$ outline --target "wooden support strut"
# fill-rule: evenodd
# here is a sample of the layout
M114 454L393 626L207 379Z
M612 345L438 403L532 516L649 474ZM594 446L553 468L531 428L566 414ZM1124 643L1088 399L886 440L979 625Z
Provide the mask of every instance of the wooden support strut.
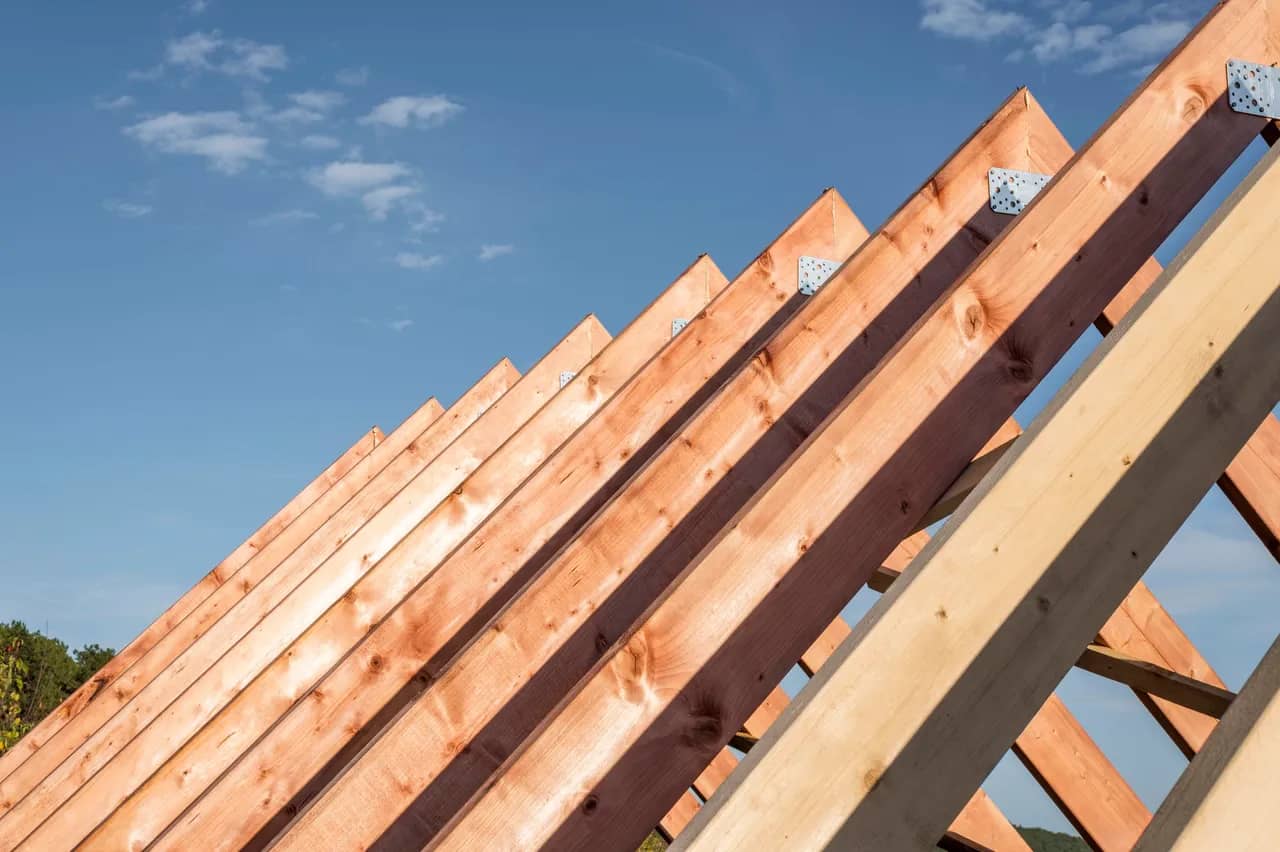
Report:
M442 555L440 565L361 646L354 655L320 684L319 689L352 696L350 707L334 708L344 715L326 720L331 708L296 707L248 757L244 767L272 766L283 794L269 803L274 812L305 800L317 789L307 786L331 754L346 747L348 713L364 721L384 711L394 713L399 701L408 701L431 684L439 666L466 640L608 500L724 381L745 362L778 323L793 315L806 299L797 292L797 265L801 254L845 257L867 233L837 193L831 190L825 193L731 284L667 346L633 375L612 375L610 389L617 393L456 552ZM202 801L200 815L182 819L162 841L179 847L187 831L204 837L201 828L229 809L209 802L233 801L244 792L226 777ZM395 812L389 799L380 810L361 806L342 820L344 832L377 834ZM388 656L404 667L370 685L361 680L360 661L372 655ZM414 771L414 761L407 754L387 767L396 774ZM299 751L293 731L308 731L308 749ZM226 833L242 832L246 821L238 817Z
M1260 123L1226 109L1219 51L1241 47L1264 54L1278 43L1261 8L1230 1L1216 9L1189 41L1055 179L824 427L701 557L605 662L453 824L440 846L454 849L476 841L523 846L551 843L560 848L620 844L643 834L776 679L833 615L823 599L842 600L866 579L916 516L947 488L983 439L1012 410L1168 234L1260 129ZM860 552L849 554L848 541L859 541Z
M1275 768L1280 758L1280 642L1275 642L1263 658L1207 743L1175 784L1135 848L1135 852L1187 852L1228 847L1237 852L1268 852L1275 848L1280 822L1275 804Z
M303 848L323 837L342 837L354 844L420 842L461 807L468 796L687 563L815 429L839 401L1009 221L989 209L986 171L992 160L1052 170L1069 156L1055 145L1028 144L1038 106L1026 91L1019 91L815 295L591 523L329 789L279 842L280 848ZM672 789L667 807L682 791Z
M320 762L291 776L288 761L271 759L268 770L283 805L293 790L286 786L290 778L310 779L330 755L323 744L355 738L372 716L351 716L353 703L390 684L402 685L416 673L403 650L393 647L339 656L363 639L421 581L499 506L509 505L513 491L606 403L616 387L670 343L671 316L695 315L724 284L724 278L706 256L699 259L625 330L471 474L455 493L433 511L390 553L165 764L86 841L86 848L114 848L126 838L155 837L265 731L275 736L289 730L289 722L274 723L293 707L292 721L342 712L342 723L323 722L283 738L288 747ZM276 814L272 798L255 789L252 808L189 809L188 818L227 821L218 829L201 831L199 845L208 846L211 835L227 846L240 846ZM256 785L252 781L225 788L237 798ZM355 678L346 688L335 683L340 673ZM235 767L224 778L235 777Z
M429 400L283 530L215 588L179 622L170 626L147 650L122 669L118 667L109 689L100 692L92 703L33 750L31 757L0 782L0 815L6 812L148 687L157 700L172 700L188 683L178 672L193 678L249 630L251 626L370 516L374 506L419 472L513 385L520 373L504 358L441 416L436 402Z
M337 514L355 510L370 520L339 544L320 538L333 553L297 582L232 648L203 667L170 666L81 747L78 755L65 761L0 820L0 848L32 831L38 847L58 848L75 844L229 700L246 687L295 638L339 599L417 524L422 515L441 502L456 500L453 493L486 456L506 441L545 401L558 393L560 372L580 369L609 337L595 316L588 316L524 377L519 380L380 509L365 506L360 494ZM183 656L204 659L210 642L227 638L211 630ZM215 630L232 620L243 620L241 605L217 623ZM174 688L174 680L180 678L186 689Z
M686 834L688 850L731 848L744 837L767 836L772 819L757 805L764 790L796 844L911 848L946 826L947 815L983 777L1093 634L1197 504L1206 489L1280 397L1280 219L1274 215L1280 191L1280 151L1273 151L1219 211L1113 337L1106 340L946 530L904 574L802 699L802 706L753 751L747 771L735 774L729 794L702 811ZM1243 13L1247 6L1226 4L1200 32L1229 43L1233 31L1216 31L1224 9ZM1242 693L1223 721L1250 712ZM1261 22L1242 13L1235 23L1266 32ZM1219 771L1223 763L1210 756L1208 774ZM863 688L873 672L875 688Z

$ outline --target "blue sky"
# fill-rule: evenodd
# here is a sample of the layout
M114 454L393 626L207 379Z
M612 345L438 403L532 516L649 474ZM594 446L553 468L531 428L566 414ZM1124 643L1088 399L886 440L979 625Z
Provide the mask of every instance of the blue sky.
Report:
M9 165L0 181L0 527L1 618L22 618L74 643L123 644L374 422L389 429L430 394L448 403L504 354L524 369L588 311L615 332L703 250L732 276L826 186L835 185L873 228L1017 85L1027 84L1073 143L1081 144L1210 5L1202 0L1113 3L965 0L890 3L270 3L168 0L126 3L10 3L0 14L0 155ZM1273 637L1277 569L1219 496L1212 493L1149 575L1150 584L1236 688ZM1152 806L1182 762L1134 699L1118 688L1073 673L1061 693ZM1015 821L1064 825L1019 766L1002 764L988 788ZM1024 423L1090 346L1086 340L1023 409ZM1159 255L1166 261L1204 215L1200 210Z

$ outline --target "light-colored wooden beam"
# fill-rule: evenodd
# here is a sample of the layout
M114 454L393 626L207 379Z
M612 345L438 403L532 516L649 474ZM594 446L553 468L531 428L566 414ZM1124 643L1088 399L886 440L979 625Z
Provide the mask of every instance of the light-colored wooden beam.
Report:
M372 515L375 510L414 477L512 386L520 375L506 359L501 360L441 416L436 402L428 401L285 528L199 602L184 618L168 627L155 643L116 675L111 686L46 741L26 761L0 782L0 817L19 801L149 688L154 713L161 709L236 641ZM117 726L112 742L115 750L140 727L136 725L122 733Z
M451 556L403 603L395 616L364 644L361 655L375 648L391 649L411 666L427 665L425 680L400 693L403 683L394 678L361 691L361 702L372 708L393 706L428 687L454 653L559 550L719 387L739 370L768 369L762 360L743 367L777 326L808 302L797 288L799 258L804 254L843 260L867 234L840 196L831 189L824 194L607 404L605 408L461 548ZM390 782L392 794L376 796L377 808L358 803L338 811L339 835L317 827L329 837L379 836L413 798L408 779L424 769L411 750L391 754L390 763L377 764L377 786ZM273 732L271 750L255 749L254 760L266 765L314 759L315 743L304 756ZM488 743L474 755L483 762L491 760L502 744ZM314 808L301 815L298 825L311 825ZM328 789L337 791L351 775L349 770ZM800 438L779 429L779 440L790 442ZM418 825L431 819L415 813L408 818ZM298 771L297 777L308 780L315 771ZM407 668L403 678L409 681L417 669ZM379 749L385 735L368 748ZM756 411L756 422L769 413ZM293 831L280 844L292 843Z
M474 471L449 498L435 508L331 609L164 765L85 843L86 848L113 848L125 838L155 837L267 731L271 737L222 779L232 804L207 811L201 803L187 811L190 819L208 815L223 822L178 846L207 845L210 835L229 847L246 842L279 811L255 784L265 765L283 805L345 744L359 737L382 707L369 699L381 689L393 693L412 682L420 667L411 654L412 635L388 646L358 645L375 626L389 631L400 622L394 608L500 506L509 505L513 492L606 404L616 389L670 343L672 318L694 316L725 281L708 257L695 262L619 335ZM272 752L275 742L308 762L298 768ZM241 767L252 767L250 782L237 781ZM242 806L250 789L251 809Z
M1260 123L1226 108L1220 50L1241 48L1266 54L1274 42L1261 9L1232 3L1219 7L1189 45L1156 72L1113 120L1068 164L842 406L653 607L488 785L440 842L443 849L479 842L526 847L550 843L563 848L626 844L641 835L764 694L923 513L960 473L985 439L1026 395L1258 132ZM946 827L929 825L929 843Z
M427 449L435 457L393 496L381 492L382 478L363 489L337 513L369 518L347 538L331 539L323 534L334 518L313 536L331 555L318 561L310 572L276 570L252 591L256 608L268 592L278 595L278 603L261 613L244 601L222 618L172 665L163 671L9 812L0 817L0 848L32 831L37 848L74 845L218 711L245 688L305 630L345 595L438 504L459 502L454 492L486 457L503 444L560 389L560 373L580 369L610 338L595 316L588 316L446 447ZM380 506L365 505L373 491ZM294 661L293 669L301 670L303 661ZM326 650L341 655L337 645ZM377 617L372 606L365 616Z
M1078 656L1280 396L1280 219L1274 215L1280 191L1280 151L1271 152L1116 331L1105 341L957 516L876 606L790 716L754 749L750 760L686 833L688 849L734 848L737 840L773 830L772 812L786 815L789 838L801 848L857 844L875 848L915 848L939 832ZM1257 38L1268 20L1242 13L1265 8L1227 3L1198 32L1217 50L1230 49L1232 36ZM1198 46L1195 35L1165 72ZM752 808L768 795L770 814Z
M1051 171L1067 159L1065 144L1028 145L1032 114L1041 111L1027 91L1016 92L893 216L756 355L591 522L342 777L281 841L282 848L302 848L336 832L356 844L381 836L392 842L418 842L445 823L615 640L774 473L893 344L1010 221L989 209L987 171L993 162ZM715 754L711 749L683 785L666 790L664 806L669 806ZM362 802L379 801L377 825ZM661 761L661 750L646 751L650 760ZM356 825L371 833L354 835ZM809 499L826 500L820 490ZM781 672L764 687L780 682Z
M364 459L385 437L379 428L374 426L272 517L202 578L197 583L12 747L0 755L0 781L6 777L104 690L108 690L117 677L151 649L165 635L220 586L236 573L252 556L264 548L318 499ZM443 410L438 401L431 397L424 405L426 419L430 422L439 417Z
M1230 849L1234 852L1267 852L1276 848L1276 839L1280 832L1280 811L1276 807L1276 768L1280 763L1280 642L1275 643L1266 654L1200 753L1194 758L1158 810L1154 820L1135 847L1135 852L1186 852L1210 849Z
M1181 706L1215 718L1220 718L1235 697L1234 693L1216 686L1199 681L1100 645L1093 644L1088 647L1075 664L1079 668L1128 686L1136 691L1158 696Z

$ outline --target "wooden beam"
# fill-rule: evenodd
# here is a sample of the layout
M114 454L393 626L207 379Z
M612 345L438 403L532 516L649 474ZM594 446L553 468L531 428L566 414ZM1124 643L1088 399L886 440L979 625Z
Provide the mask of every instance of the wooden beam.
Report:
M1146 586L1138 581L1120 606L1099 631L1096 641L1100 644L1122 652L1130 656L1165 668L1184 676L1224 689L1224 683ZM1190 758L1201 748L1216 724L1214 719L1157 696L1137 693L1138 697L1185 755Z
M692 792L686 790L679 798L676 805L670 809L659 825L659 831L668 842L672 840L682 832L694 818L701 805Z
M511 387L520 375L507 359L502 359L441 417L436 403L430 399L378 446L231 575L220 577L219 585L178 622L168 624L147 650L116 670L108 690L98 692L93 701L37 747L29 758L0 783L0 816L17 803L162 674L176 666L190 678L201 672L334 550L335 543L351 535L374 511L377 504L413 477ZM159 711L182 689L171 681L164 687L169 697L153 686L150 695L166 699L153 708ZM235 617L223 619L233 609Z
M281 848L305 849L324 836L358 844L380 837L389 844L419 842L443 825L653 600L815 430L838 403L1011 219L990 211L987 172L993 162L1051 171L1066 160L1065 145L1029 145L1030 115L1040 109L1028 92L1018 91L974 134L749 362L590 523L341 778L280 842ZM694 779L723 743L704 753L684 784L664 790L664 810ZM782 679L781 672L762 685L765 692ZM647 819L650 827L663 815L660 808Z
M1271 647L1222 719L1221 724L1171 790L1134 852L1159 852L1229 848L1241 852L1266 852L1275 848L1280 825L1275 797L1275 772L1280 759L1280 641Z
M1236 695L1232 692L1179 674L1164 668L1129 656L1101 645L1091 644L1075 663L1077 667L1130 687L1136 691L1154 695L1209 716L1220 719Z
M504 443L560 389L560 372L580 369L610 337L596 318L589 315L446 448L428 447L433 458L400 491L385 495L381 477L358 494L312 537L331 555L311 562L312 570L283 570L297 552L252 590L253 607L243 600L143 689L0 820L0 849L41 825L37 847L73 845L255 677L364 576L440 502L459 503L454 493L483 459ZM369 519L344 538L325 535L335 522L347 527L349 514Z
M584 524L753 353L777 326L807 302L797 289L798 260L804 254L843 259L867 233L837 193L828 190L665 348L621 388L608 404L474 534L467 544L445 559L343 666L320 684L319 689L359 695L351 701L365 717L384 720L429 685L441 666ZM329 757L342 749L331 765L340 768L359 743L351 741L343 724L319 721L333 710L322 705L315 710L296 708L252 754L249 766L271 766L275 777L298 785L269 806L275 813L305 801L317 788L310 785ZM373 809L361 804L343 824L343 831L377 833L398 814L390 797ZM372 653L403 661L403 667L369 685L359 663ZM293 730L333 730L321 742L310 735L305 753L287 733ZM387 765L386 771L397 776L414 768L408 755ZM241 793L223 778L215 792L231 801ZM185 818L173 831L196 830L194 821ZM223 807L202 809L202 819L209 820ZM237 813L232 831L241 831L246 817ZM397 799L402 801L406 788L399 787Z
M181 620L169 626L146 651L117 673L108 690L98 692L94 700L34 750L32 756L0 782L0 812L2 816L148 687L157 712L256 622L370 516L377 506L416 475L512 386L520 374L503 358L441 417L437 405L430 400L306 509L290 524L223 581ZM117 728L115 748L123 744L120 738Z
M11 748L0 755L0 781L6 777L102 692L110 687L117 677L151 649L166 634L229 578L255 554L265 547L317 500L359 464L386 436L375 426L332 463L279 511L194 585L191 589L154 621ZM422 408L428 424L438 418L444 410L435 398L429 398Z
M1280 151L1271 152L1114 334L1106 340L937 540L912 564L806 694L804 704L754 750L750 762L686 833L689 849L733 848L738 840L772 830L772 818L753 808L767 796L771 808L786 815L790 840L800 847L858 844L876 848L914 848L941 830L1061 677L1280 396L1280 219L1273 214L1280 191ZM1267 37L1265 7L1227 3L1197 33L1214 41L1213 50L1230 50L1238 26L1253 38ZM1200 45L1195 35L1164 71L1168 72Z
M347 594L170 759L87 842L85 847L116 848L121 836L154 838L267 731L281 742L295 752L305 742L304 756L317 762L294 773L285 759L268 761L274 790L288 801L290 777L300 785L312 779L334 752L325 750L326 743L341 744L357 737L377 711L377 704L364 716L357 704L382 688L394 691L412 681L419 668L412 661L412 638L384 647L351 651L375 626L398 623L392 610L498 507L509 504L512 493L605 405L617 388L671 342L672 318L695 316L725 281L708 257L700 258L622 333L467 478L450 497L424 516L389 554L353 586ZM230 824L201 834L197 845L206 846L210 835L231 846L245 842L278 812L258 788L245 800L256 781L224 787L237 804L211 815ZM198 804L188 815L208 814ZM330 714L340 714L341 720L319 721ZM223 780L235 777L239 769L232 769ZM289 720L280 720L293 707Z
M621 846L642 835L689 780L932 503L944 492L985 440L1035 385L1259 131L1260 121L1228 110L1220 51L1242 48L1266 57L1277 40L1261 7L1230 1L1216 10L1180 53L1160 68L1107 126L1068 164L843 405L680 577L680 582L649 610L643 624L628 634L455 821L440 846L455 849L479 842L524 847ZM915 841L932 842L946 827L934 824Z

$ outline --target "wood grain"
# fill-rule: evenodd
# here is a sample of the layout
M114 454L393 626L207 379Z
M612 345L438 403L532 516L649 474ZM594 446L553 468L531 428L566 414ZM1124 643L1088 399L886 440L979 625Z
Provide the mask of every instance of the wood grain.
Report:
M161 769L90 838L85 847L110 848L148 844L270 728L270 737L222 779L222 790L239 805L229 807L198 805L187 814L194 824L211 817L217 824L200 827L193 841L166 843L210 845L205 837L216 836L228 847L246 843L273 814L271 792L275 792L277 809L288 802L290 778L300 786L333 752L362 729L362 723L348 716L336 723L329 714L349 712L355 698L363 699L390 683L410 681L417 670L404 664L411 657L404 646L362 651L341 659L494 510L607 402L616 388L671 341L671 318L697 314L723 279L705 256L692 266L573 379L470 475L454 494L432 512L388 555ZM276 748L297 754L301 743L314 765L296 770ZM241 804L248 789L254 789L251 809Z
M39 843L56 848L76 843L259 673L408 534L429 511L445 500L493 450L500 446L558 390L561 371L580 369L609 337L596 318L589 316L549 353L404 486L376 508L366 506L368 486L338 513L355 512L370 519L347 537L327 540L332 554L283 590L280 601L254 621L255 611L238 616L247 607L237 606L88 740L84 745L0 820L0 847L40 825ZM207 646L228 639L224 625L249 621L241 637L219 656ZM278 571L254 589L256 601ZM184 665L194 658L204 665Z
M1280 220L1273 215L1280 190L1279 150L1265 159L1170 269L1028 430L1028 434L873 610L790 716L754 749L746 772L734 773L731 794L703 809L688 833L690 849L728 848L773 826L757 807L764 792L788 819L789 840L803 847L826 845L910 849L934 835L991 767L1100 627L1280 397ZM1241 12L1234 25L1262 26L1242 5L1227 4L1202 31L1229 45L1232 32L1214 32L1224 10ZM863 689L868 672L875 672L876 688ZM806 778L822 777L821 790Z
M440 846L453 849L477 842L526 847L550 843L561 849L622 845L643 834L759 700L917 519L958 475L980 444L1026 395L1257 133L1261 123L1226 108L1220 52L1226 46L1269 54L1267 20L1260 7L1236 3L1225 4L1058 175L847 402L768 485L632 632L460 817ZM928 826L930 843L946 825Z
M147 652L212 593L236 574L240 567L271 542L310 506L365 458L385 437L376 425L340 456L271 518L203 577L187 592L31 730L16 744L0 756L0 780L4 779L101 693L109 689L117 677ZM436 399L430 397L421 409L428 423L438 418L444 410Z

